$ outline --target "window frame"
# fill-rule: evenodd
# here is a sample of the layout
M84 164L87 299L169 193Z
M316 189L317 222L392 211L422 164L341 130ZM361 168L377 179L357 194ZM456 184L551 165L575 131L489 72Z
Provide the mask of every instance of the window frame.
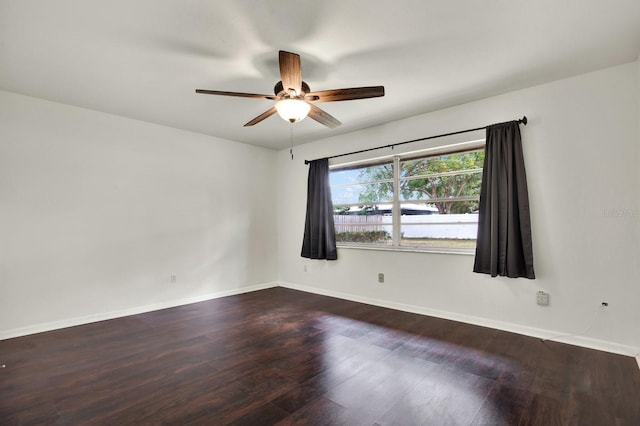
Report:
M371 243L337 242L337 248L406 252L416 252L450 254L475 255L475 245L471 247L450 247L401 245L402 209L402 204L413 200L402 200L398 189L402 180L424 179L420 176L414 176L407 178L400 178L400 165L402 161L447 155L466 152L471 152L485 149L485 138L464 142L401 153L396 153L380 157L359 159L355 161L330 164L329 171L342 170L350 170L389 163L393 163L393 179L385 179L374 182L362 182L366 184L379 182L388 183L392 180L393 188L393 198L391 203L385 201L378 204L392 204L392 229L391 244ZM462 173L454 171L431 174L429 177L459 175ZM456 201L475 200L480 197L466 197L456 197ZM482 173L482 167L463 171L467 173ZM364 203L341 203L336 206L352 206L360 205ZM350 184L344 184L339 186L346 186Z

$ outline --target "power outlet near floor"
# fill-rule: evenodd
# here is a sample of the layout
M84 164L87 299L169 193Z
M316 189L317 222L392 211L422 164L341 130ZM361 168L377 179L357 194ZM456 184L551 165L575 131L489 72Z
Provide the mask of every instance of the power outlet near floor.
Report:
M378 283L384 283L385 279L384 273L378 273Z
M549 292L539 291L537 293L537 304L541 306L548 306L549 304Z

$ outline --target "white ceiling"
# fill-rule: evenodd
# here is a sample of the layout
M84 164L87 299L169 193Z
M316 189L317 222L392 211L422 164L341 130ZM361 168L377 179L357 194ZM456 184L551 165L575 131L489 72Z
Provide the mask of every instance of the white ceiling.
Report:
M290 145L289 124L275 116L247 129L243 124L271 107L271 101L194 94L195 88L270 94L278 79L278 49L301 54L304 80L315 90L384 84L387 94L383 98L319 104L344 124L334 131L308 119L294 125L295 145L494 95L635 60L640 52L640 0L365 0L275 0L271 1L227 0L0 0L0 89L274 149Z

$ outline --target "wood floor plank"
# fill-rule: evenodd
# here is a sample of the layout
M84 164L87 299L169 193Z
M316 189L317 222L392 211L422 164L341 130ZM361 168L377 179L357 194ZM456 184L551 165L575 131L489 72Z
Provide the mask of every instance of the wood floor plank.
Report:
M230 422L229 425L238 426L273 425L289 416L290 412L286 411L270 402L252 410L243 416L234 421Z
M518 364L514 364L508 368L505 368L496 381L471 423L474 425L494 425L498 426L517 425L522 417L525 410L533 396L531 390L531 385L534 379L534 374L528 370L519 368Z
M434 424L442 425L455 424L468 425L474 419L484 402L488 394L495 384L493 380L441 365L434 364L430 372L376 422L380 425L423 425L427 420Z
M640 425L640 370L633 358L547 341L486 328L281 288L276 288L2 341L0 343L0 393L0 425L134 424L337 425L485 424L506 425Z
M353 419L354 414L344 407L326 398L320 397L301 408L277 423L278 426L298 426L302 425L325 426L348 426L355 423L350 423Z
M326 369L319 374L309 379L295 388L285 393L273 401L273 403L292 413L325 394L352 377L368 365L372 358L363 357L356 353L351 351L344 351L342 361L335 355L331 362L326 362ZM336 338L335 344L339 344L339 339ZM379 354L368 354L374 357Z

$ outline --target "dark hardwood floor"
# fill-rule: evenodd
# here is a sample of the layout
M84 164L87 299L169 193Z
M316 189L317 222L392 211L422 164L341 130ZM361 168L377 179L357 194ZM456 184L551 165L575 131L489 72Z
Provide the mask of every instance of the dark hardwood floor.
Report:
M640 425L640 372L635 359L470 325L280 288L276 288L25 337L0 341L0 391L0 425L158 424L257 425L565 425Z

